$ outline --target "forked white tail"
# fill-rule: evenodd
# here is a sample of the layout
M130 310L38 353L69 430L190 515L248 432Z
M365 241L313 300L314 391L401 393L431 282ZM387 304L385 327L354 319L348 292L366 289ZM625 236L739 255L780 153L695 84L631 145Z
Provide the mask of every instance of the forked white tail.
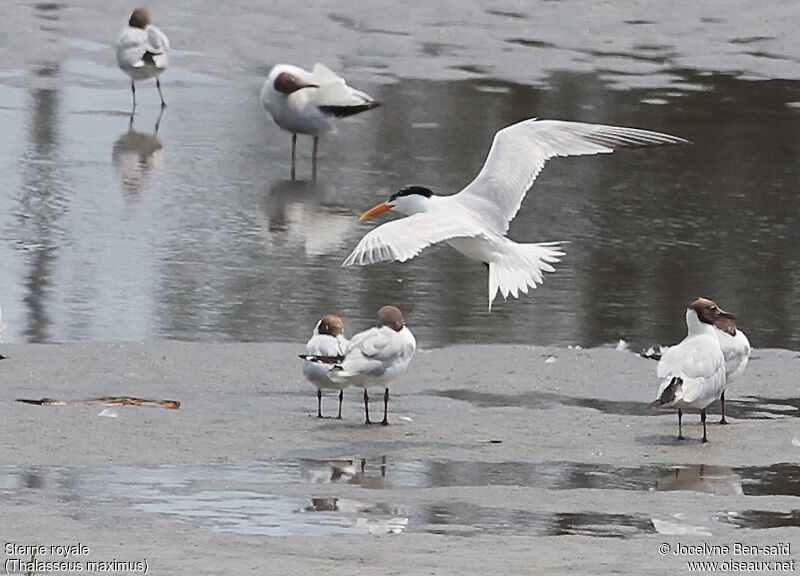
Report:
M552 265L559 262L564 253L560 249L561 243L553 242L530 244L518 244L508 240L504 245L504 252L498 254L499 260L489 263L489 311L498 292L505 298L511 295L515 298L519 298L519 291L527 295L528 287L536 288L537 284L543 284L543 273L556 271Z

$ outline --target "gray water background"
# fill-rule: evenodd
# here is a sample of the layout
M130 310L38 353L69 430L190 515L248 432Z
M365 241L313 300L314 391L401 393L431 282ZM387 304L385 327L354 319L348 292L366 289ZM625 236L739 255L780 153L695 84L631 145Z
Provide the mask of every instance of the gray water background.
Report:
M168 338L205 341L305 340L321 314L340 313L351 333L369 325L378 307L391 302L402 308L422 347L460 342L512 342L593 346L625 339L638 347L682 338L684 306L699 295L713 298L736 315L755 346L800 348L800 40L797 2L513 2L354 2L148 2L149 10L173 44L172 65L161 80L169 104L154 135L159 100L152 82L139 85L136 119L129 130L130 94L126 77L116 68L112 48L131 8L124 1L8 2L0 19L0 299L8 342L42 342ZM517 242L568 240L567 255L545 284L520 300L498 301L488 313L486 269L445 247L431 248L411 262L342 269L339 265L362 235L383 220L359 223L356 216L405 184L422 184L444 194L457 192L477 174L497 129L532 116L650 128L689 138L692 146L553 160L546 165L508 233ZM319 59L383 103L381 108L340 122L338 133L321 141L319 180L309 183L311 140L300 137L299 182L288 181L289 135L279 130L261 111L257 95L270 66L281 61L311 67Z

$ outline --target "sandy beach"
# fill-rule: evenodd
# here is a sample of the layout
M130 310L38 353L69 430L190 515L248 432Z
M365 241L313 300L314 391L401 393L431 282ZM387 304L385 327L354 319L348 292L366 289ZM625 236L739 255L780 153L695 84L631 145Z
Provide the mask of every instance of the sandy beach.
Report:
M686 415L683 442L676 441L677 419L673 412L652 413L645 407L655 392L654 361L609 348L578 350L509 345L461 346L419 351L408 375L393 388L389 427L364 427L359 391L346 390L343 421L315 418L316 397L299 370L300 343L204 344L157 341L106 344L4 345L0 370L2 439L0 450L5 543L24 545L84 544L90 551L74 561L146 561L152 574L304 574L589 573L659 574L684 570L686 562L707 558L660 552L659 546L800 543L798 393L799 353L782 350L756 350L746 374L729 394L730 425L722 428L710 415L709 444L701 445L698 415ZM15 398L81 399L109 394L180 400L180 409L123 406L101 417L102 406L33 406L16 403ZM324 397L323 411L334 414L336 400Z

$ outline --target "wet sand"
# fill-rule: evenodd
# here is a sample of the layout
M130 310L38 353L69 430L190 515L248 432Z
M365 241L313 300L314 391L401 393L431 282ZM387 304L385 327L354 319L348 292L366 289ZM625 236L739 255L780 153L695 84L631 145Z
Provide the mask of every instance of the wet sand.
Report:
M0 475L5 541L26 544L86 543L94 560L146 560L155 574L303 574L588 573L677 573L692 557L659 554L660 543L800 544L796 463L800 454L797 379L800 354L783 350L756 350L747 371L728 396L733 425L717 426L718 414L710 415L709 443L702 446L698 415L684 417L686 441L678 443L675 413L651 414L644 407L655 393L654 362L616 349L575 350L508 345L462 346L419 351L409 374L393 388L389 427L364 427L360 394L346 389L343 421L315 419L316 397L299 372L300 343L214 345L162 341L108 344L3 345L0 370L2 438ZM116 409L117 417L99 417L99 406L30 406L14 402L14 398L84 398L108 395L125 395L181 401L180 410L131 406ZM323 412L334 414L336 399L324 397Z

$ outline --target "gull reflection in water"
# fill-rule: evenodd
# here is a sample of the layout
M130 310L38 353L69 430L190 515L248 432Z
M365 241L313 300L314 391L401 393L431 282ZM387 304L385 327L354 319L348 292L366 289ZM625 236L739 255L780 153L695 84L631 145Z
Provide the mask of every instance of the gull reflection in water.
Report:
M731 468L723 466L688 465L679 467L660 477L655 487L655 491L692 491L716 495L743 495L741 479ZM696 512L680 512L651 519L658 534L670 535L711 536L729 532L729 528L721 524L719 515Z
M301 460L299 466L301 481L305 483L314 484L346 483L355 476L356 470L353 464L353 460Z
M743 495L741 479L731 468L723 466L689 465L676 468L672 471L660 477L656 486L656 491L674 491L685 490L720 495Z
M112 150L112 161L121 179L123 194L133 199L138 198L150 175L159 169L163 163L163 146L157 135L163 113L163 108L156 121L152 134L136 131L133 127L134 116L130 117L128 131L119 137L114 144Z
M408 513L404 506L378 502L374 504L368 504L358 500L342 498L311 498L311 505L305 508L303 512L336 513L343 520L355 528L373 534L396 534L402 532L408 524Z
M354 460L335 459L327 460L316 460L308 459L300 461L299 467L301 480L305 483L314 484L341 484L360 485L366 488L385 488L390 486L386 480L387 460L385 455L380 457L380 463L377 471L368 470L368 460L362 457L357 467Z
M334 515L337 521L369 534L394 534L402 532L408 524L408 513L404 506L380 502L369 504L355 499L331 497L311 498L311 505L304 508L303 512L329 513ZM363 457L356 466L356 460L339 459L323 460L302 460L299 465L301 481L312 484L341 484L358 485L368 488L383 488L388 486L386 482L387 460L385 455L380 458L379 470L374 470Z
M306 256L318 256L332 253L346 245L348 232L353 228L357 220L344 206L326 200L327 186L321 182L280 180L273 183L268 194L262 201L262 209L268 219L268 228L271 236L278 241L285 241L292 244L303 244Z

